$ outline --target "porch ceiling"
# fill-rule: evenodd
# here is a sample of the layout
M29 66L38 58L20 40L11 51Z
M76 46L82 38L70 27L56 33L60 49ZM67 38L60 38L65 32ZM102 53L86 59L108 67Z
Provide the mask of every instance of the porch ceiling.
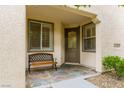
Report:
M55 5L28 5L30 6L26 6L27 12L27 17L32 15L33 16L39 16L37 17L41 16L45 16L46 18L50 18L54 20L58 20L62 22L64 25L77 24L81 24L86 21L96 17L96 15L88 12L75 9L68 7L61 6Z

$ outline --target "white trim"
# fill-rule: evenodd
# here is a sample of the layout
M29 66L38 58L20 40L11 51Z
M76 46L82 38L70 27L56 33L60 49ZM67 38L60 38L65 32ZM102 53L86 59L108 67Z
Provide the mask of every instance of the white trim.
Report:
M77 65L80 65L80 63L77 63L65 62L65 64Z
M94 24L99 24L101 21L97 18L93 18L92 21Z

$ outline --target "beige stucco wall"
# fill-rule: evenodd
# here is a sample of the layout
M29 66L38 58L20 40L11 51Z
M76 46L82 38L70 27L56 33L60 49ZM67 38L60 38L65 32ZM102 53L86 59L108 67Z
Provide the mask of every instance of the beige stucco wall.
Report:
M25 68L26 56L25 37L25 6L0 6L0 87L25 87Z
M92 68L93 69L95 69L96 63L96 53L92 52L93 53L87 52L82 52L80 56L81 56L81 60L80 58L81 62L81 65Z
M64 32L65 34L64 29L65 27L62 23L61 25L61 63L62 65L65 61L65 37L64 34L65 36Z
M124 7L114 6L109 6L105 5L107 6L92 6L89 8L81 8L87 11L89 11L97 14L98 15L97 18L102 22L98 24L97 23L96 32L96 47L97 45L96 50L96 70L101 72L102 70L102 61L101 63L102 57L109 55L115 55L124 57L124 51L123 53L124 47L124 37L123 39L124 33L124 18L123 20L124 12ZM120 44L120 47L116 48L118 47L113 47L114 43Z

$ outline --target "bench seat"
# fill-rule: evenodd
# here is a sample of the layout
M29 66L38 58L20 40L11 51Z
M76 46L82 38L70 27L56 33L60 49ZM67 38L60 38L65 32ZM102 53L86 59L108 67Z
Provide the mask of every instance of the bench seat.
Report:
M31 67L37 66L41 66L47 64L45 65L50 64L56 64L58 62L47 61L43 61L45 62L37 62L31 63Z

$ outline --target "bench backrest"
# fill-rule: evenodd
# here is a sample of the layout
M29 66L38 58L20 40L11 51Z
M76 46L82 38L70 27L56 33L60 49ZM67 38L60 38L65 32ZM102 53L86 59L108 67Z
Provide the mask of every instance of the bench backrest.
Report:
M29 57L29 62L35 62L48 61L53 61L53 54L43 53L38 53L36 54L30 54Z

